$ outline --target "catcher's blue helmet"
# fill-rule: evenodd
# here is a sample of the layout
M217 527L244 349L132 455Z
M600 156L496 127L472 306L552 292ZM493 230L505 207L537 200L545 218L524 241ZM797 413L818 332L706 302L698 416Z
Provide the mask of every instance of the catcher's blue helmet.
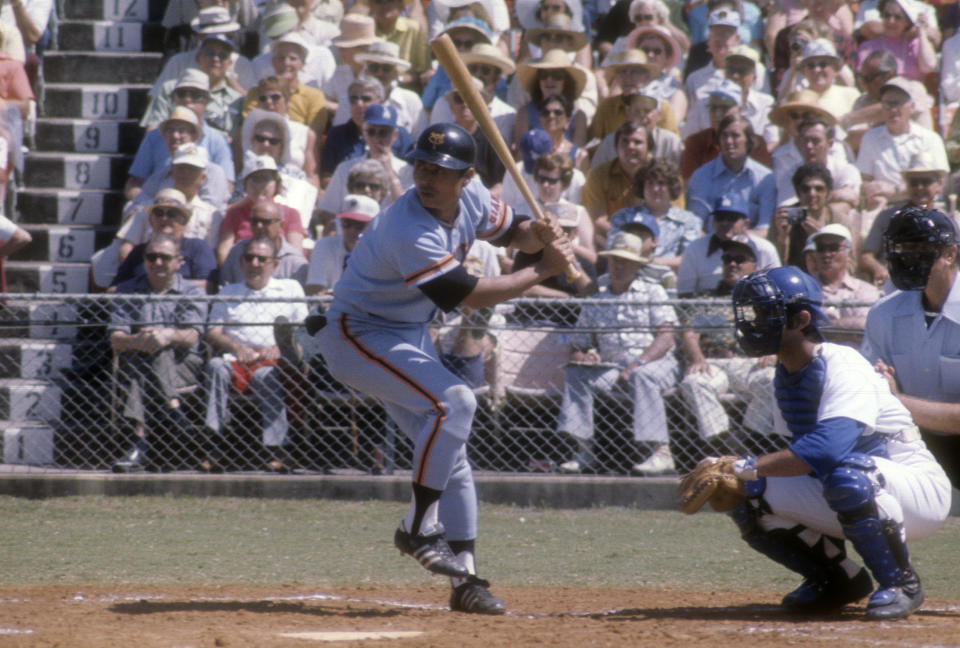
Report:
M830 319L821 311L822 293L815 279L795 266L786 266L757 271L739 280L733 289L733 303L735 314L736 335L739 345L748 356L756 357L777 353L780 347L782 332L789 316L800 310L810 311L812 318L811 325L817 328L830 325Z
M945 247L958 244L958 236L954 221L940 210L909 206L900 210L893 216L884 233L884 244L891 281L899 290L920 290L925 287L934 263Z
M474 165L476 154L476 146L472 135L460 126L452 123L438 123L425 129L418 138L415 148L410 155L410 159L428 162L446 168L457 170L467 169Z

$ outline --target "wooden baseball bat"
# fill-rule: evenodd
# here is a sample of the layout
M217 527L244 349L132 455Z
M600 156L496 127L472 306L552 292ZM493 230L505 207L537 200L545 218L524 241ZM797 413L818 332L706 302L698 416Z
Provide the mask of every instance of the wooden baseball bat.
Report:
M547 219L522 175L508 147L495 123L479 90L475 85L469 72L448 35L442 34L430 42L432 51L440 64L446 71L453 85L469 108L506 169L513 178L536 219L542 221ZM569 264L564 272L568 281L572 282L579 278L580 272L573 264Z

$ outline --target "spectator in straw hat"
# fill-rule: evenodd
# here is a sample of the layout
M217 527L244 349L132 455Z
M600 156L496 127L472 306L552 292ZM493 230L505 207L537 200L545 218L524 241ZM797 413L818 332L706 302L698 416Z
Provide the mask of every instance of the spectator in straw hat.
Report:
M661 100L666 97L649 81L659 75L659 69L654 65L647 62L646 55L638 49L631 49L611 53L603 62L603 72L612 94L601 101L590 125L588 133L590 138L603 138L615 131L627 119L627 107L630 102L625 99L642 93L648 85L647 94L654 94ZM660 101L660 120L656 125L678 133L678 125L671 105L668 101Z
M555 49L546 52L541 59L520 64L517 71L518 82L529 94L530 100L523 108L518 109L513 138L514 146L519 144L520 137L529 129L540 127L540 115L537 107L544 98L556 94L565 96L569 102L574 103L582 92L587 78L587 73L571 63L564 50ZM586 115L580 110L575 110L565 136L576 146L583 146L587 139L587 124Z
M824 38L816 38L806 43L800 62L800 69L802 73L802 80L793 75L789 76L781 89L781 93L791 92L801 83L818 95L817 104L838 118L852 111L855 104L861 93L857 88L837 83L838 75L844 64L831 40Z
M128 172L129 176L125 190L128 199L136 196L136 191L151 174L169 164L171 156L171 146L178 146L182 141L178 133L172 133L169 125L165 130L164 125L175 112L182 117L178 120L171 120L175 123L186 120L190 125L194 124L185 113L188 109L195 114L200 128L200 136L195 142L208 152L210 160L220 168L231 189L235 179L232 151L224 134L204 120L208 94L204 92L207 76L197 69L188 69L173 91L174 104L159 123L148 131L142 140Z
M884 124L868 131L862 139L857 158L857 164L863 180L862 191L867 210L882 208L891 200L903 195L906 188L902 180L901 172L907 168L913 156L924 151L932 155L937 167L945 171L949 169L943 140L938 134L915 123L910 119L915 109L914 85L902 77L894 77L881 88L881 101L886 112Z
M194 207L184 193L174 188L166 188L158 192L153 203L146 208L149 227L143 239L138 238L138 245L133 245L118 268L112 283L114 286L145 274L144 255L151 236L160 233L171 236L179 243L181 262L176 272L185 279L193 281L203 289L218 266L212 249L204 239L189 235L188 228L194 214Z
M471 51L477 43L493 44L493 37L488 25L483 20L473 17L464 17L452 20L447 24L442 34L448 34L455 48L461 56ZM437 101L452 88L452 83L445 69L441 66L431 74L423 89L422 97L424 105L427 110L432 110Z
M680 367L674 351L674 338L677 316L672 306L664 305L668 295L662 286L638 276L650 258L643 253L644 238L621 231L613 240L609 248L598 253L607 259L609 272L597 279L599 290L596 299L611 303L588 304L583 306L577 322L578 333L572 334L570 361L565 371L563 393L557 430L573 436L579 448L575 456L560 466L561 472L576 473L597 468L594 453L594 397L616 391L630 396L633 403L633 419L630 433L634 446L628 453L643 458L630 470L634 474L648 476L667 474L676 470L669 450L666 411L662 395L663 390L675 386L680 376ZM631 322L630 328L617 327L616 322Z
M644 25L632 31L625 40L625 49L638 49L646 54L647 62L658 67L660 74L652 81L659 86L663 99L670 102L677 120L683 122L688 112L689 104L682 84L679 64L682 52L679 44L667 28L659 25Z
M316 244L312 252L306 280L306 295L323 295L331 290L342 274L350 254L367 226L380 211L380 205L376 200L364 195L348 194L344 199L337 217L341 225L339 234L322 238Z
M371 16L349 13L343 17L340 25L341 35L332 41L340 62L331 78L321 86L329 105L335 112L332 122L333 127L349 122L351 115L351 107L348 100L349 86L363 71L363 63L356 60L356 56L366 51L370 45L381 40L375 33L375 24Z
M325 95L319 89L305 85L300 80L299 75L310 52L309 44L296 32L288 32L274 41L270 46L274 73L280 81L287 85L289 94L287 115L293 120L309 126L319 136L326 132L329 115L326 105ZM253 86L247 93L243 111L244 117L254 108L261 107L259 101L259 89Z
M490 114L507 143L512 141L517 109L496 94L505 87L504 78L513 74L516 68L513 62L502 54L501 50L496 46L484 43L477 43L467 52L462 53L461 57L471 74L483 81L485 90L491 93L493 97L489 105ZM453 121L453 114L445 96L436 101L429 119L430 124Z
M199 46L195 49L176 54L169 59L155 82L150 92L151 96L160 95L163 84L169 81L179 79L185 70L192 67L203 69L209 75L211 88L218 88L221 83L226 83L241 93L256 82L252 64L249 59L239 54L234 35L241 29L239 23L232 19L227 8L218 6L200 9L196 19L191 22L191 26L199 41Z
M860 249L859 262L859 269L878 286L886 286L886 292L890 292L894 287L887 282L889 275L886 263L886 255L883 243L883 236L893 216L902 209L909 207L947 211L943 194L948 174L943 169L938 167L933 157L929 152L923 151L913 156L908 168L902 171L901 175L907 187L907 198L905 202L898 201L878 214L873 221Z
M634 120L639 120L644 122L650 130L653 141L652 157L670 160L679 166L684 144L677 133L657 126L661 118L661 107L664 102L659 98L655 88L656 82L652 82L628 99L627 108L627 121ZM615 132L607 135L593 153L590 159L590 167L595 167L616 157Z
M159 189L158 183L169 175L171 161L179 146L190 143L196 143L199 148L203 149L205 161L209 161L209 153L199 143L202 131L199 119L194 111L184 106L176 106L158 129L166 154L165 158L158 149L159 142L155 135L151 137L154 152L148 156L148 149L138 164L132 166L124 190L125 196L130 200L135 201L142 191L147 190L148 199ZM220 206L226 201L232 191L232 181L227 180L227 171L217 163L208 172L208 180L202 190L202 196L213 204ZM232 161L229 168L232 172ZM149 183L151 188L146 190Z
M385 105L396 107L398 114L398 125L406 130L413 139L417 138L421 130L427 126L427 118L423 103L418 94L399 85L398 80L401 75L410 68L410 63L399 56L399 45L388 41L379 41L370 45L366 51L357 55L356 60L364 64L364 73L380 81L386 94Z

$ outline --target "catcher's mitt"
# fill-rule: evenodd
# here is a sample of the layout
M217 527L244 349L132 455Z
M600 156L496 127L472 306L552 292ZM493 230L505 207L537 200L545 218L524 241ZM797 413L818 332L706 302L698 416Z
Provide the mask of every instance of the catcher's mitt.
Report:
M745 485L733 474L733 463L739 459L735 456L705 457L691 472L684 476L678 489L679 510L687 514L697 513L708 501L716 511L723 512L731 510L745 500Z

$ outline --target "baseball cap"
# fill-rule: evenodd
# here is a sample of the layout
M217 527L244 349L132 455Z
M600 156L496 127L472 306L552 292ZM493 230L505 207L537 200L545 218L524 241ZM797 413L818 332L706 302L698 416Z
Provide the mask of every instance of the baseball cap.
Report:
M201 89L209 94L210 89L209 78L207 74L197 68L187 68L177 81L174 90L183 88Z
M735 28L739 28L741 24L741 17L738 11L724 8L715 10L709 14L708 21L708 26L726 26Z
M280 44L290 44L296 46L300 51L301 55L301 59L305 62L309 56L310 46L308 42L297 32L291 31L274 40L271 44L271 52L274 52Z
M221 42L227 45L236 52L238 48L236 44L228 35L221 33L215 33L213 34L207 34L202 37L201 44L211 40Z
M269 38L276 38L294 29L298 24L298 16L294 7L284 2L281 2L267 9L262 18L262 25L263 33Z
M739 107L743 97L740 85L729 79L723 79L709 92L709 96L717 98L727 102L731 102Z
M598 252L598 256L612 256L640 263L648 263L650 259L642 255L643 241L639 236L625 232L618 232L613 238L608 248L605 250Z
M646 227L652 234L655 239L659 239L659 226L657 220L652 214L634 209L628 218L621 226L622 227L629 225L638 225Z
M895 76L887 81L880 89L879 91L881 95L889 89L896 89L906 94L911 101L915 101L917 96L917 89L913 82L901 76Z
M492 32L486 22L478 18L470 16L466 16L448 22L440 33L447 33L456 28L465 28L475 32L482 37L489 43L493 42Z
M544 205L544 211L555 215L559 226L563 228L574 228L579 226L580 220L580 211L575 204L567 203L562 203L557 202L553 203L548 203Z
M161 127L170 122L175 121L180 121L191 125L195 133L199 134L201 129L199 119L194 111L184 106L175 106L168 117L161 125Z
M186 143L179 146L172 157L171 164L174 165L184 164L203 169L207 168L209 161L209 157L206 149L194 143Z
M746 44L741 43L730 49L726 55L725 62L731 59L739 59L746 60L755 65L760 61L759 55L755 49Z
M719 213L733 213L745 218L749 217L749 212L745 201L737 194L724 195L717 198L714 203L712 212L714 216Z
M145 208L148 215L152 214L153 209L157 207L174 208L181 212L189 220L192 214L192 207L188 202L184 194L180 191L172 187L159 190L154 198L153 204Z
M257 155L251 151L247 151L244 160L243 168L241 174L241 178L245 181L248 176L259 171L270 171L277 175L277 166L273 157L265 154L261 155Z
M747 255L754 261L757 262L757 253L755 249L752 245L745 241L736 238L724 240L720 244L721 251L725 253L739 253Z
M818 38L810 41L805 45L802 57L802 62L814 58L829 58L834 60L832 62L834 67L838 68L842 65L842 61L838 55L835 46L830 40L823 38Z
M821 228L817 231L810 235L809 240L811 240L815 243L818 238L828 235L838 236L844 239L847 243L847 244L852 246L853 242L850 230L845 226L839 223L831 223Z
M394 106L379 104L372 104L365 109L363 117L364 122L372 125L387 126L397 129L398 111Z
M240 25L232 19L227 8L218 6L203 8L199 11L197 17L191 20L190 24L193 31L199 34L219 34L236 32L240 30Z
M342 219L348 219L363 222L369 222L380 212L380 206L378 202L369 196L356 194L348 194L344 199L341 205L341 210L336 217Z
M532 173L534 163L540 156L553 151L553 143L548 133L542 129L537 128L528 130L521 138L519 144L519 148L522 157L524 169L527 173Z

